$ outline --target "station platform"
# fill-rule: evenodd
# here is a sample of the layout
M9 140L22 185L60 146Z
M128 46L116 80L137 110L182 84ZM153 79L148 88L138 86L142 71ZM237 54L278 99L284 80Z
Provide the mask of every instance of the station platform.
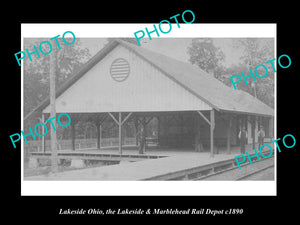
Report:
M235 156L240 154L238 147L231 150L231 154L227 154L226 151L221 151L213 157L211 157L209 152L197 152L191 151L163 150L155 150L147 151L145 155L166 156L164 157L158 157L154 159L148 159L132 162L121 161L121 164L109 165L100 167L88 168L66 171L53 174L25 177L24 180L99 180L101 181L108 180L152 180L163 175L170 174L177 172L191 170L195 168L208 166L213 164L231 161L233 162ZM113 153L118 154L115 150L98 150L98 152L109 154ZM127 150L123 150L123 154L138 154L138 152L129 149ZM246 149L249 153L254 151L249 144ZM96 152L96 150L85 150L84 153L91 152ZM84 151L75 151L79 153Z

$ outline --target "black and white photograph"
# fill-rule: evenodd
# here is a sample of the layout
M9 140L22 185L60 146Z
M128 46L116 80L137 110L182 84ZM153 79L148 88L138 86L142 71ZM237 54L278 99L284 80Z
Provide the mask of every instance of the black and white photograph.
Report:
M134 38L121 37L105 38L77 38L72 34L41 45L46 38L24 38L24 48L29 50L33 46L40 46L40 51L49 53L49 55L26 57L23 61L24 120L23 165L24 181L142 181L237 181L248 180L275 181L274 154L266 145L274 147L274 143L270 143L274 138L275 96L275 87L274 70L271 63L264 63L275 58L275 38L266 37L222 38L217 37L143 38L139 42ZM230 79L234 74L238 79Z
M216 218L225 223L234 221L255 223L280 219L290 219L297 215L298 207L294 204L297 194L297 100L297 69L298 59L294 17L291 4L281 3L279 11L253 2L234 6L227 2L225 7L215 2L209 8L202 3L197 7L180 7L173 3L167 7L153 3L128 4L125 8L119 3L112 7L105 4L90 4L81 2L73 4L80 7L76 10L63 8L64 2L48 9L41 4L38 12L18 6L23 12L16 11L4 19L12 25L7 27L3 66L3 92L2 98L9 101L0 108L8 114L4 118L7 146L3 151L3 183L5 197L3 214L13 223L20 219L30 223L52 221L56 223L88 223L92 221L97 223L114 222L115 218L123 223L132 222L137 219L141 222L169 218L186 223L190 221L215 223ZM283 16L282 11L290 13L288 17ZM150 10L150 5L155 6L155 10Z

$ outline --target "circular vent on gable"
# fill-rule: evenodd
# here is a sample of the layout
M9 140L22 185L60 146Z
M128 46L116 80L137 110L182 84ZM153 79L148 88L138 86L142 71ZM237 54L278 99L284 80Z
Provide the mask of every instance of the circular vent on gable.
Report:
M116 81L120 82L126 80L129 75L130 69L129 63L123 58L118 58L114 60L111 65L110 70L111 77Z

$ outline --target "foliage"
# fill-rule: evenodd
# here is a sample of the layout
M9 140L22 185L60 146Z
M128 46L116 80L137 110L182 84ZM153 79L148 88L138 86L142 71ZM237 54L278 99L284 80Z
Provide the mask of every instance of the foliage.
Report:
M41 52L39 58L36 53L31 55L32 61L26 56L23 61L24 68L23 73L23 85L24 106L23 110L25 116L28 114L44 100L49 97L50 87L49 89L50 81L50 54L56 54L57 59L56 74L56 89L58 89L64 81L70 78L80 68L82 64L90 58L90 54L88 49L84 49L80 47L80 40L78 37L73 45L68 45L64 44L61 38L58 38L59 45L61 46L61 49L57 49L56 52L52 51L49 55L43 55ZM44 38L24 38L24 51L26 48L30 52L34 52L34 44L38 49L40 43L46 39ZM28 130L28 126L32 128L38 123L41 122L39 116L37 115L25 121L24 130ZM42 51L49 52L49 45L44 44L42 47ZM63 132L68 132L68 130L59 130L57 131L58 137L63 136ZM52 49L57 48L56 42L52 41ZM67 37L65 41L70 42Z
M210 38L205 38L201 39L197 38L198 39L192 39L192 44L188 47L187 51L190 57L189 60L192 64L195 64L205 71L209 73L213 73L215 77L217 77L222 73L223 69L221 62L225 60L225 54L218 48L213 44L213 40Z
M256 78L256 82L253 82L251 77L247 78L249 85L248 85L242 80L237 85L238 89L246 91L268 105L274 108L274 73L271 64L264 63L274 58L274 39L266 38L238 38L232 39L232 44L233 46L232 51L240 52L240 62L230 66L225 67L223 63L226 55L221 49L215 46L212 38L205 38L201 39L193 39L191 44L188 48L187 52L189 55L189 61L209 73L213 72L215 77L228 86L233 87L229 77L237 74L241 76L242 71L246 77L250 73L249 69L251 69L255 75L255 66L262 64L266 66L268 70L268 75L264 78ZM262 67L257 70L259 75L264 75L265 71Z
M252 69L253 73L255 74L255 67L261 64L266 66L268 70L268 75L264 78L259 78L255 75L256 81L254 82L252 78L248 78L249 85L245 85L245 82L241 82L237 86L241 89L246 91L255 96L260 100L270 106L274 108L274 72L270 63L266 64L266 62L274 58L274 40L265 38L239 38L233 40L235 48L239 48L243 50L243 52L240 59L247 69L244 73L245 75L249 75L250 73L249 69ZM257 71L259 75L264 75L265 71L261 66ZM240 75L242 73L234 73Z
M49 82L50 84L49 76L50 54L56 54L52 52L48 55L44 55L40 53L40 58L38 58L37 54L31 54L32 60L31 62L27 56L23 61L24 65L24 113L25 117L29 113L39 104L45 99L49 97ZM81 47L81 42L78 37L73 45L65 45L61 39L58 39L61 49L56 50L57 58L56 89L58 89L66 80L71 78L82 65L91 58L91 56L88 49ZM76 115L81 117L76 125L76 138L89 138L91 137L96 138L97 131L94 123L91 118L86 115ZM118 135L118 129L113 120L107 123L103 123L103 137L109 136L110 137ZM34 45L38 48L40 43L46 39L44 38L28 38L24 40L24 49L28 49L29 53L34 51ZM70 138L71 133L71 127L63 128L59 126L56 126L57 131L56 132L58 140ZM24 130L28 130L28 127L33 128L37 122L41 122L39 117L34 117L30 120L26 121L25 128ZM128 126L124 126L124 131L128 135L132 136L132 127ZM134 38L120 38L123 40L135 44L137 44ZM49 52L49 46L45 44L41 46L44 52ZM53 40L52 44L52 48L56 48L57 46ZM108 43L116 38L107 38ZM51 137L47 134L46 139ZM66 42L69 42L66 37Z
M28 57L25 57L24 62L24 115L26 115L30 112L43 100L49 96L49 66L50 54L56 54L52 52L48 55L44 55L40 53L40 58L37 57L37 54L31 54L32 60L31 62ZM63 39L58 39L61 49L56 50L57 56L57 64L56 85L57 90L62 83L73 75L90 56L88 49L84 49L80 48L80 40L78 37L73 45L65 45L62 40ZM24 49L28 49L29 53L34 51L33 45L38 47L40 43L46 39L43 38L33 38L28 39L24 39ZM44 44L41 49L45 52L49 52L48 46ZM57 47L54 41L52 48L57 48Z

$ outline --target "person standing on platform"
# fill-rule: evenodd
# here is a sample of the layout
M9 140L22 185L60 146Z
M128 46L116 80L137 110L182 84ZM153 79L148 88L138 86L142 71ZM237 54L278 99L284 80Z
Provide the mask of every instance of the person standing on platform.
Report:
M238 136L240 140L241 152L241 154L245 154L245 146L247 142L247 132L245 128L243 127L241 131L240 131Z
M261 127L260 125L260 130L258 132L258 149L260 149L260 148L264 143L265 132L262 125Z
M196 133L195 138L195 151L198 152L202 152L203 150L203 148L200 137L200 133L199 129Z
M139 141L140 145L139 148L140 146L139 150L139 154L143 154L145 153L146 143L146 137L144 128L142 125L141 130L139 136Z

